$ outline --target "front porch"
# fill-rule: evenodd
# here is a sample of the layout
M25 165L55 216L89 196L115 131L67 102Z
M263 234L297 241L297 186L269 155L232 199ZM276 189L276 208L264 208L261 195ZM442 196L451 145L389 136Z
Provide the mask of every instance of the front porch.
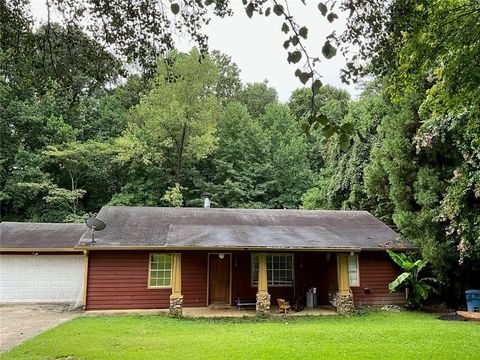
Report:
M354 309L352 294L349 281L349 257L353 257L354 253L306 252L272 252L268 253L238 251L207 253L207 307L189 306L188 302L184 303L184 292L182 292L182 254L174 252L172 266L172 289L169 313L176 316L210 317L225 316L274 315L278 313L277 304L282 299L290 303L292 315L319 315L330 314L335 308L330 305L334 297L338 313L347 314L352 313ZM245 309L237 304L243 299L251 306Z

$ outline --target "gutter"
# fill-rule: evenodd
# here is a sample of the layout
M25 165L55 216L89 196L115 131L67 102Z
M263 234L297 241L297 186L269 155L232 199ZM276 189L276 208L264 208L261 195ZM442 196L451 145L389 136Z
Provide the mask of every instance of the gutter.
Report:
M79 250L87 250L91 251L98 250L169 250L173 251L184 250L223 250L240 251L244 250L261 251L269 250L284 251L299 251L330 252L334 251L343 252L359 252L363 250L359 247L339 248L312 248L290 247L219 247L202 247L188 246L184 247L172 246L96 246L81 245L74 247Z
M84 250L74 247L71 248L0 248L0 253L19 252L27 252L25 253L32 252L79 252Z

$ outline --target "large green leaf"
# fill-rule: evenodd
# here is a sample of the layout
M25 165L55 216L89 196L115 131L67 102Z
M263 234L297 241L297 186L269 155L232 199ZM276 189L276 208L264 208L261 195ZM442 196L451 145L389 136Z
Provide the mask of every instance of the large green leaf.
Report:
M412 270L416 272L417 274L427 265L428 261L422 260L417 260L413 265Z
M424 300L426 300L428 296L430 286L420 283L415 283L414 286L414 293L417 298L419 297Z
M407 285L407 282L410 276L410 273L406 272L405 272L401 274L396 278L396 279L389 284L389 291L391 292L395 292L400 290L401 288L402 287Z
M386 249L387 252L394 262L405 270L410 271L413 266L413 264L409 257L407 256L403 253L396 253L389 249Z

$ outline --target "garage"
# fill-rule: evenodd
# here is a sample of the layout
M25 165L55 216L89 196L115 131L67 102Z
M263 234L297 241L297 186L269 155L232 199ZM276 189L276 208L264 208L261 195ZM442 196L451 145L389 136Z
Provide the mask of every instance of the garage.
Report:
M82 251L78 251L74 248L82 234L87 230L84 224L1 222L0 230L0 303L67 303L74 307L83 305L83 300L85 265L85 257Z
M0 270L0 302L5 303L29 303L33 302L52 303L77 303L82 300L83 287L84 255L5 255L0 255L1 272Z

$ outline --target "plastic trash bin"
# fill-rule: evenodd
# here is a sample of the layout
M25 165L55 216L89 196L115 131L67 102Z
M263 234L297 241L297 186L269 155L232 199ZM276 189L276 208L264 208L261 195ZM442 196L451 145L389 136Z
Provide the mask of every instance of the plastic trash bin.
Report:
M480 310L480 290L473 289L465 290L467 306L467 310L470 312L479 312Z

